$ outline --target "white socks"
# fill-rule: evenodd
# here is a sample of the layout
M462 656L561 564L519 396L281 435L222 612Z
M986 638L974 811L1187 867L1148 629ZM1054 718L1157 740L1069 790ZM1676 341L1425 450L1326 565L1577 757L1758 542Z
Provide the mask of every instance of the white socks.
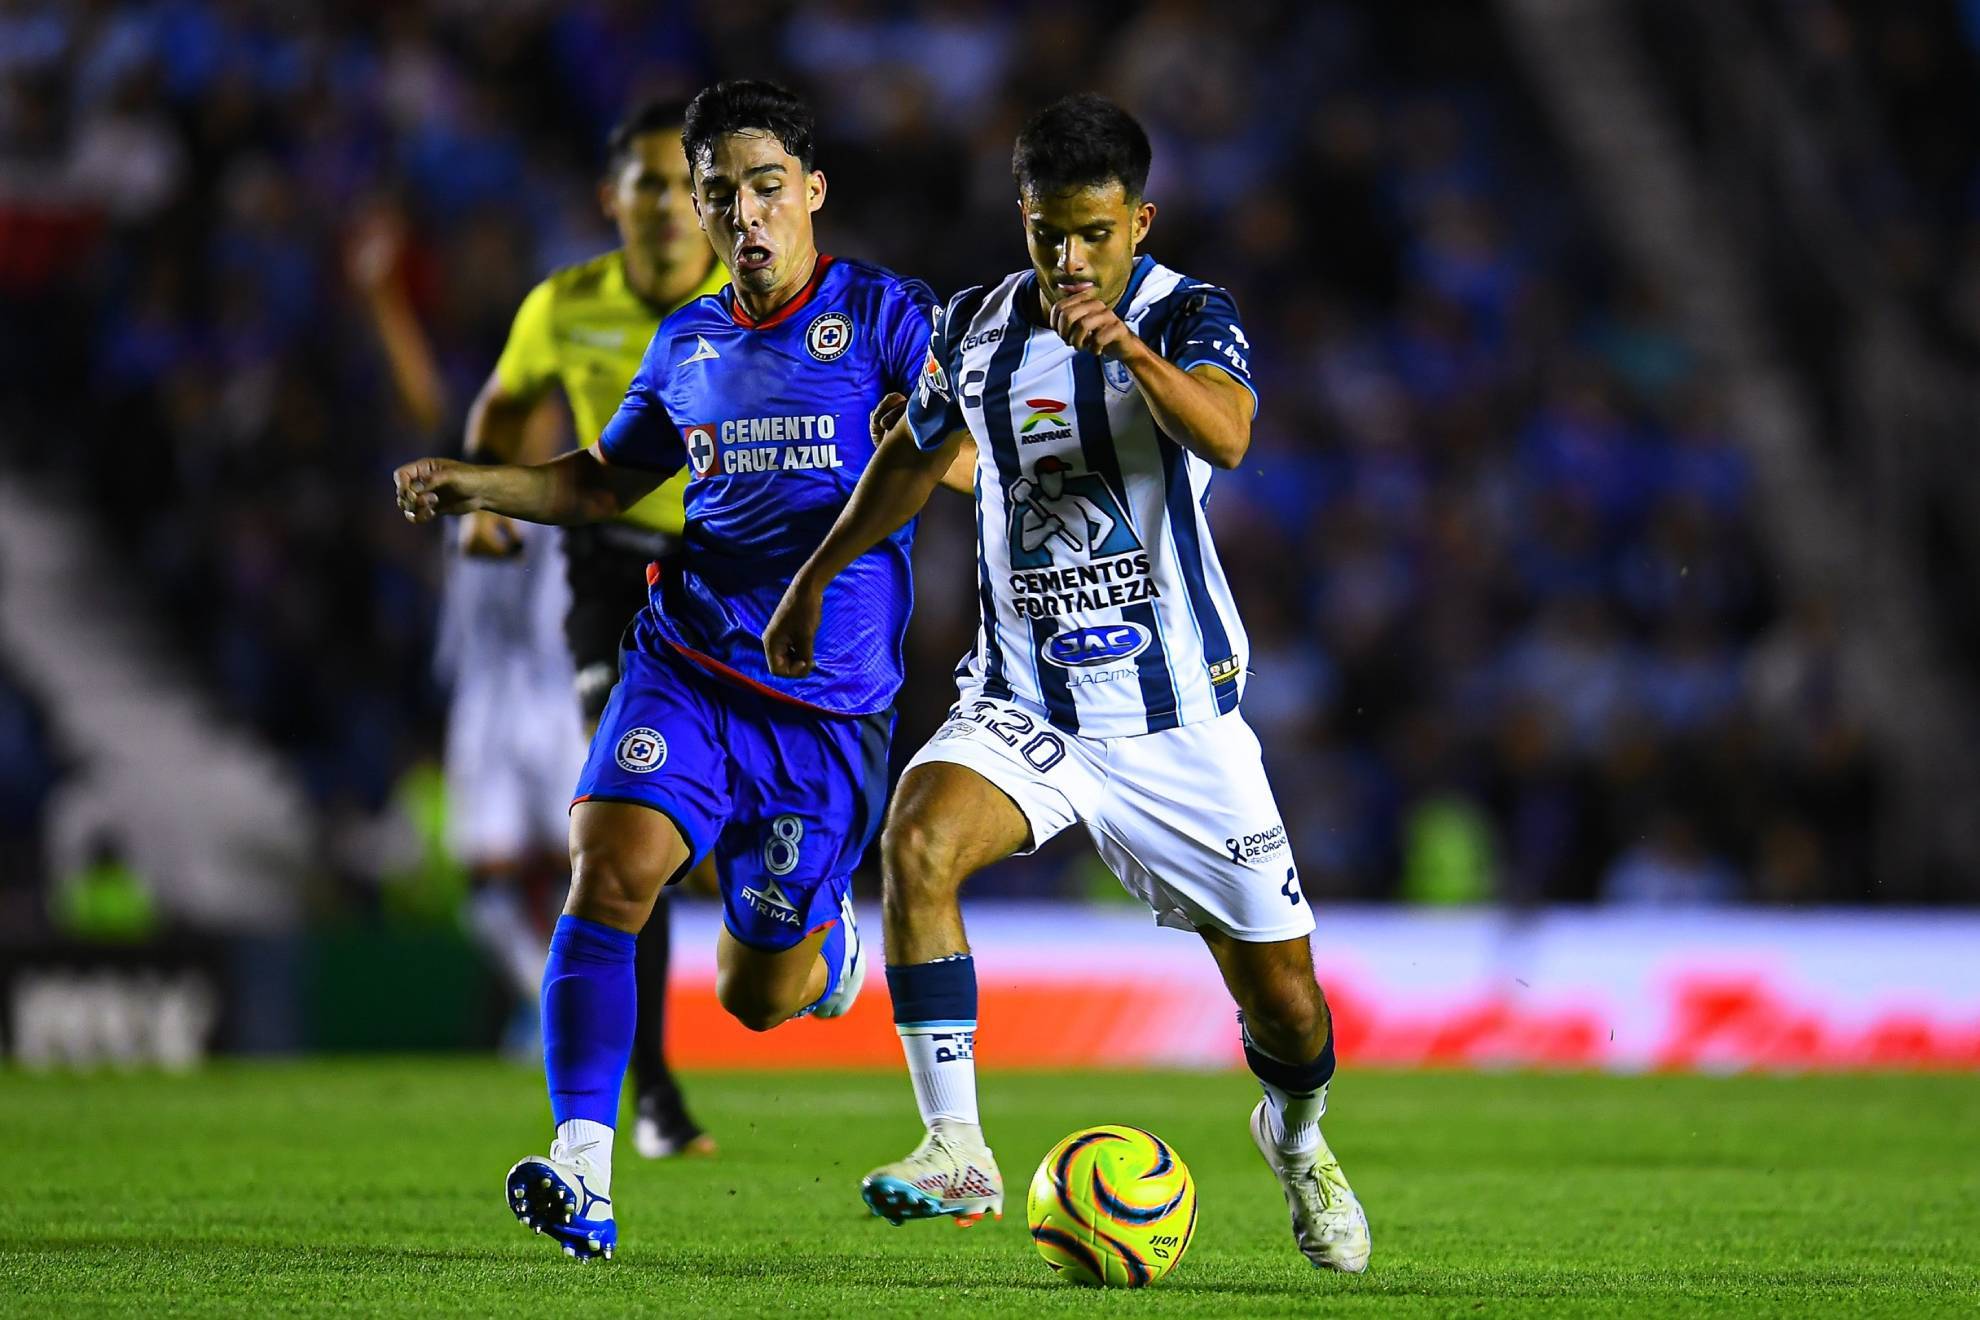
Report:
M478 946L496 963L520 999L534 1001L540 992L548 952L546 938L530 923L517 887L507 884L490 884L472 891L466 906L466 926Z
M1267 1102L1268 1131L1283 1154L1296 1157L1317 1153L1321 1143L1319 1120L1325 1113L1327 1089L1324 1085L1317 1092L1307 1095L1296 1095L1262 1079L1260 1083Z
M589 1120L572 1119L559 1124L549 1155L555 1161L577 1165L585 1172L591 1192L609 1199L614 1129L601 1123Z
M980 1125L973 1053L975 1030L971 1027L898 1025L915 1097L924 1125L932 1129L936 1123Z

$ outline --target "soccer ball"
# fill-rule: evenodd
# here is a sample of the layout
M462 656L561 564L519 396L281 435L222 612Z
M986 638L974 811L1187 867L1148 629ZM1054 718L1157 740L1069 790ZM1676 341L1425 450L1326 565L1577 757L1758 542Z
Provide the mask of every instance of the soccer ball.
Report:
M1027 1209L1032 1240L1045 1262L1062 1275L1088 1285L1140 1287L1160 1279L1174 1267L1189 1245L1196 1223L1196 1191L1188 1168L1165 1142L1145 1130L1125 1125L1102 1125L1075 1132L1058 1143L1042 1160L1029 1189Z

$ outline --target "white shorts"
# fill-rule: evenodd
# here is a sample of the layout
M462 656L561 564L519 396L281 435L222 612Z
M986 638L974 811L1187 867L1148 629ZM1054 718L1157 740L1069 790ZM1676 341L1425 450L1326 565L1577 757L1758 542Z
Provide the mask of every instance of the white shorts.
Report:
M456 857L472 866L512 862L544 854L566 855L568 846L570 797L585 759L587 741L567 672L527 681L509 671L468 672L456 686L449 710L444 757L448 794L448 841Z
M1076 822L1084 823L1101 857L1129 891L1148 903L1160 925L1189 930L1213 929L1248 943L1305 937L1316 925L1301 890L1287 835L1263 767L1260 745L1239 712L1153 734L1102 739L1081 737L1053 728L1034 710L966 688L951 716L909 763L908 769L931 762L957 763L978 773L1014 801L1031 826L1030 852Z

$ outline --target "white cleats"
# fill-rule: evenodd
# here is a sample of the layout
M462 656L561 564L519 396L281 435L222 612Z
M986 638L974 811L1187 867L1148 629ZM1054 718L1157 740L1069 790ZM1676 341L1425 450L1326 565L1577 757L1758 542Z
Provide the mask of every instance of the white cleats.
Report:
M871 1171L861 1183L862 1197L872 1212L897 1226L909 1219L953 1217L960 1226L971 1226L988 1213L1001 1220L1003 1209L1003 1182L991 1151L982 1141L980 1130L972 1125L951 1125L938 1123L907 1158Z
M850 1009L860 993L868 970L849 892L841 897L840 916L845 936L838 984L832 992L819 1000L809 1011L811 1016L823 1019L841 1016Z
M506 1191L510 1210L522 1224L557 1241L566 1255L582 1262L596 1258L611 1259L618 1238L610 1199L593 1192L587 1184L588 1166L547 1156L531 1156L519 1161L507 1174Z
M1280 1182L1291 1213L1293 1232L1298 1247L1314 1267L1358 1274L1367 1270L1371 1251L1371 1237L1366 1215L1344 1176L1339 1163L1323 1140L1312 1154L1289 1160L1270 1135L1267 1102L1262 1099L1252 1113L1250 1126L1255 1145Z

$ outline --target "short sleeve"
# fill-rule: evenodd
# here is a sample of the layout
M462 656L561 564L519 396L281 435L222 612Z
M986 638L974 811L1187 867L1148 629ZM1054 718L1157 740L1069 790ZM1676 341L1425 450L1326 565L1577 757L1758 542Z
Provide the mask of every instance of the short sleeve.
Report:
M1250 347L1233 299L1223 288L1201 284L1182 293L1180 306L1165 330L1165 355L1174 365L1186 371L1198 365L1211 364L1233 377L1252 394L1254 414L1257 406L1257 394L1249 366Z
M662 342L672 342L658 333L649 344L641 364L617 410L604 427L597 442L598 451L609 463L669 475L683 467L688 459L682 436L658 395L664 373Z
M882 350L886 387L891 392L912 393L924 363L931 323L940 305L930 286L919 280L903 280L889 291L882 329Z
M950 436L968 425L956 396L955 378L958 362L957 347L969 322L965 307L974 305L971 295L980 291L973 289L957 295L946 309L935 308L931 331L923 337L914 386L906 391L909 401L906 417L916 445L925 451L937 448Z
M558 365L552 323L552 315L555 293L550 281L546 280L533 288L519 307L495 369L496 380L504 393L517 398L533 398L541 394L555 379Z

